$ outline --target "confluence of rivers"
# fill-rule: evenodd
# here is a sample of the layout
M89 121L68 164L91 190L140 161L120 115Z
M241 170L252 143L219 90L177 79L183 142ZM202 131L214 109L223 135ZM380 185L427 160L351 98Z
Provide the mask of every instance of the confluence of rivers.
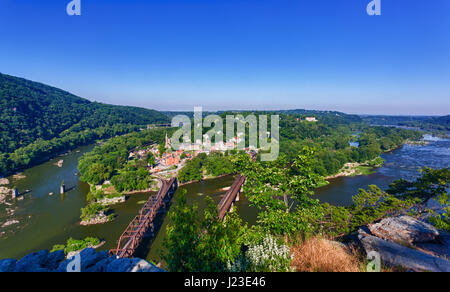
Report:
M0 259L9 258L20 258L29 253L44 249L51 249L54 244L64 244L70 236L79 240L89 236L99 237L107 242L100 249L105 250L114 248L120 235L147 199L152 193L137 194L129 196L126 202L111 207L118 216L113 222L100 225L86 226L79 226L80 208L86 205L85 199L89 189L88 185L79 181L77 174L78 159L85 153L91 151L94 145L82 147L37 166L24 171L25 179L15 179L9 176L10 183L9 187L18 187L20 192L31 191L23 195L23 200L10 200L4 205L0 205L0 226L11 219L20 222L0 229ZM417 176L419 168L425 166L436 168L450 167L450 140L425 136L425 140L430 143L426 145L406 145L395 151L381 155L386 161L383 167L378 169L372 174L367 176L341 177L330 180L330 184L316 190L316 196L321 201L336 205L346 206L352 204L352 196L356 195L359 189L374 184L385 189L393 180L401 178L411 179ZM229 187L233 181L233 177L228 176L185 185L179 189L186 189L188 202L198 204L200 212L205 208L204 196L209 195L218 203L225 192L224 188ZM136 256L159 263L166 227L170 220L165 214L160 219L160 228L156 237L146 239ZM243 220L251 225L255 223L257 213L243 196L236 208ZM64 195L59 195L59 187L63 179L69 191ZM65 161L60 169L56 164L61 159Z

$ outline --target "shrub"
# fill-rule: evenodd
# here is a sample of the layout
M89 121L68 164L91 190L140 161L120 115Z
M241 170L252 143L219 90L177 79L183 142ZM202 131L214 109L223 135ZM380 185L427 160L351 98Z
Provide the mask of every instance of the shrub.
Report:
M107 210L107 208L98 203L92 203L81 209L81 214L80 219L83 221L91 219L95 217L98 213L103 212Z
M236 260L234 264L229 264L228 269L235 272L239 271L254 272L286 272L291 271L291 264L292 258L289 247L278 243L276 239L270 235L264 237L261 243L251 244L245 254Z
M101 241L97 238L91 237L87 237L83 240L79 240L71 238L68 239L66 245L62 245L60 244L54 245L51 251L52 252L60 250L64 250L65 254L67 254L71 252L79 251L89 247L93 247L99 245Z
M65 245L57 244L55 245L54 245L52 249L51 248L50 253L61 250L65 250Z

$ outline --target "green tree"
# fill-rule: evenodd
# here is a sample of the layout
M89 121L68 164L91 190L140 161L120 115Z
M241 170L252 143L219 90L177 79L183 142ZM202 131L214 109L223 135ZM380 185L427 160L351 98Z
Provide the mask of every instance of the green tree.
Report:
M165 148L165 144L164 146L161 142L158 146L159 153L160 157L162 157L164 153L165 153L167 149Z
M156 159L152 153L148 153L147 157L147 161L150 166L154 167L156 164Z
M450 168L436 169L432 169L428 167L424 167L424 168L420 170L421 176L414 181L408 181L404 179L397 180L390 184L389 188L387 192L394 195L411 198L417 197L424 201L425 201L431 198L447 194L446 190L450 187Z
M243 174L247 176L247 179L244 191L251 204L255 205L260 211L258 218L260 224L269 231L275 234L284 235L286 239L288 235L298 232L299 228L296 222L295 208L306 208L315 202L308 196L314 193L311 191L324 180L313 169L313 165L315 150L305 146L299 153L293 163L286 161L284 157L280 157L277 161L265 163L253 162L248 156L244 155L240 156L237 162L237 168Z
M176 205L170 213L172 223L167 229L167 237L165 241L165 245L167 250L162 256L166 263L168 270L172 272L216 272L225 271L228 263L233 262L240 254L242 245L244 241L244 234L245 226L242 226L242 221L233 213L228 214L225 222L219 221L217 207L210 198L207 198L207 207L202 217L197 213L197 206L191 206L187 204L186 195L184 190L177 199Z

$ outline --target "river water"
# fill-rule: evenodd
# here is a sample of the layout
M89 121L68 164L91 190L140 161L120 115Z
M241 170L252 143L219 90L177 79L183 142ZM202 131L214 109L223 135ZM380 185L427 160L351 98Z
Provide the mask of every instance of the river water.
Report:
M85 198L90 186L79 181L77 174L77 160L85 153L92 149L93 145L83 147L23 172L26 178L18 180L9 177L10 183L9 187L17 187L22 194L28 189L30 192L22 195L24 200L7 201L12 206L0 205L0 226L10 220L16 220L20 222L4 228L0 227L0 259L9 258L20 258L28 253L44 249L49 249L55 244L63 244L70 237L81 239L91 235L107 241L100 249L109 249L114 248L119 237L129 223L152 193L140 194L129 196L126 202L112 207L118 217L112 222L100 225L84 226L79 225L80 208L86 204ZM348 205L352 203L351 198L361 189L373 184L386 188L392 180L400 178L415 178L418 167L429 166L435 168L450 167L450 140L440 139L427 136L428 145L406 145L395 151L382 155L386 162L384 166L368 176L342 177L331 180L329 185L316 190L316 197L321 201L336 205ZM188 202L197 204L202 211L205 206L205 195L211 196L217 204L233 181L233 177L228 176L192 184L184 185L179 189L186 189ZM169 217L164 215L159 218L159 231L155 237L147 238L135 255L159 263L164 241L166 227L169 223ZM237 203L237 209L242 219L251 225L256 222L257 211L250 206L243 195L241 201ZM64 195L59 195L59 187L63 179L69 191ZM54 164L61 159L65 160L61 169ZM8 215L7 209L15 211L13 215Z
M419 174L418 169L426 166L437 169L440 168L450 167L450 140L446 139L436 138L425 134L424 141L430 144L425 145L405 145L394 151L380 155L385 161L384 166L378 169L374 169L374 173L366 176L344 177L335 178L330 180L330 184L316 190L314 195L322 202L327 202L333 205L347 206L352 204L352 197L357 194L360 188L366 188L370 185L376 185L385 190L393 180L404 178L409 180L416 178Z

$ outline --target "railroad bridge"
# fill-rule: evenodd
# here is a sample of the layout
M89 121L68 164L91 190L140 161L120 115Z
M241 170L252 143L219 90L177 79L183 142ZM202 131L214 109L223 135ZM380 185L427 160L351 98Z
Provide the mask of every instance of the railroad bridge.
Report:
M133 219L119 239L116 249L110 250L109 253L122 258L132 257L142 240L142 239L147 232L154 232L154 220L159 212L164 211L166 206L170 201L178 186L178 182L176 178L173 178L169 180L160 179L161 183L161 187L156 196L151 196L142 208L137 216Z
M242 175L238 175L230 188L226 193L220 202L218 206L219 214L219 219L223 221L227 213L232 211L235 204L240 198L240 194L242 191L243 184L245 183L246 177Z
M179 183L175 177L169 180L160 179L161 183L161 187L156 196L151 196L142 208L139 213L131 222L120 237L116 249L109 250L109 253L118 257L123 258L132 257L146 233L154 231L154 220L158 213L165 211L165 207L170 201L176 191ZM235 180L218 205L219 220L224 220L227 213L232 211L236 202L239 201L243 186L246 180L246 177L242 175L238 175Z

